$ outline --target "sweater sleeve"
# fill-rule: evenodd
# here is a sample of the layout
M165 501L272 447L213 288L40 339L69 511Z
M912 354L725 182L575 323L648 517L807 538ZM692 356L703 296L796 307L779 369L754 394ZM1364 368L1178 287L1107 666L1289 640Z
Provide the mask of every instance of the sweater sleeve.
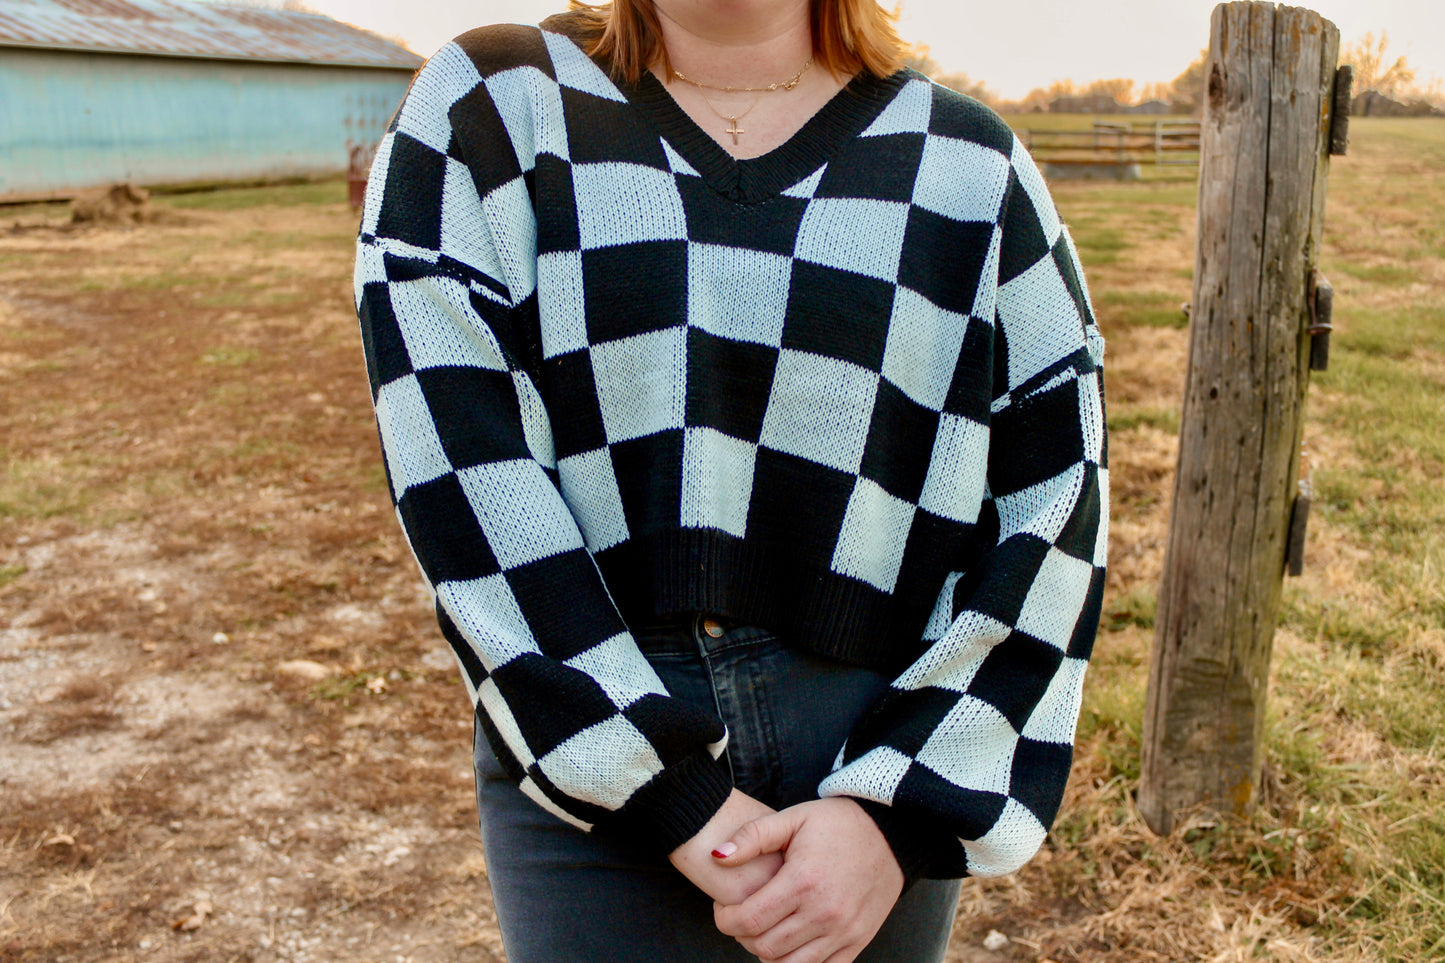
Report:
M994 388L988 432L987 489L974 532L974 552L946 579L923 637L926 649L893 683L854 731L819 793L855 797L879 824L909 878L1003 875L1021 867L1041 845L1060 805L1070 767L1085 668L1099 620L1106 554L1107 480L1102 371L1103 343L1091 313L1078 258L1033 162L1015 138L1009 183L996 240L998 281L993 341Z
M668 852L695 834L727 797L732 785L722 755L727 736L722 720L669 697L621 619L558 484L551 426L535 380L536 223L525 175L536 163L524 146L487 134L508 131L476 65L463 48L451 43L423 67L378 150L368 185L355 268L356 301L388 480L398 515L432 592L443 633L453 648L483 729L504 768L538 804L577 827L614 833L654 851Z

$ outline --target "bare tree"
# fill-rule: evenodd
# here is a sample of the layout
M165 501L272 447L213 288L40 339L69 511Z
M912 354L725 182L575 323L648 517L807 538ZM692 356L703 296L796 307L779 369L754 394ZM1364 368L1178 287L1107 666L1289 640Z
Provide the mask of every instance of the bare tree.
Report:
M929 77L934 77L940 72L941 68L937 61L931 57L930 48L925 44L913 44L904 59L904 66L909 67Z
M1164 82L1150 82L1143 85L1138 96L1139 102L1154 101L1170 102L1172 95L1172 85Z
M1390 63L1387 56L1388 38L1386 31L1381 31L1377 40L1373 33L1366 33L1359 41L1346 46L1342 52L1342 60L1354 67L1354 87L1357 92L1375 91L1387 97L1396 98L1404 94L1415 80L1416 72L1407 64L1405 56L1400 56Z
M999 103L998 95L983 82L974 80L965 73L959 72L942 74L933 78L938 84L952 89L992 107Z
M981 81L975 81L963 72L943 73L941 65L932 57L928 46L923 44L912 45L904 61L905 66L913 68L943 86L948 87L991 106L997 104L1000 98Z
M1135 81L1128 78L1110 78L1094 80L1086 84L1080 92L1080 96L1091 97L1109 97L1121 104L1127 104L1133 102Z
M1205 68L1208 51L1203 49L1197 59L1189 64L1183 72L1171 82L1167 99L1176 113L1201 114L1205 95Z

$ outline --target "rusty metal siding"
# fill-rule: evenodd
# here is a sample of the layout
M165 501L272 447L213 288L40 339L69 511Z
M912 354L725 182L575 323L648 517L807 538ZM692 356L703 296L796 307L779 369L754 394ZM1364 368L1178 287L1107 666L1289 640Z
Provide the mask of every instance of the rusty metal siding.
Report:
M122 181L144 184L187 183L340 173L346 169L348 143L377 141L409 84L411 71L185 59L11 48L0 54L0 200L42 195L64 195L83 188ZM138 0L101 0L109 5Z
M422 58L396 43L322 15L180 0L5 0L0 5L0 47L103 51L212 59L285 62L391 68L419 67Z

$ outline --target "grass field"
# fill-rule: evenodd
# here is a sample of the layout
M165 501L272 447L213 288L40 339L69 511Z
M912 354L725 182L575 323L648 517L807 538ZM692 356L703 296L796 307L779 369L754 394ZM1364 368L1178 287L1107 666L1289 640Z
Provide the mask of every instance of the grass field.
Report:
M467 706L388 504L350 301L350 260L355 224L340 182L159 197L160 220L135 229L66 227L60 207L0 208L0 804L0 961L485 961L502 959L471 809ZM1333 161L1323 269L1337 289L1332 367L1311 386L1306 439L1315 497L1304 577L1289 582L1276 647L1263 804L1245 825L1195 818L1167 839L1152 837L1133 811L1144 689L1175 457L1193 262L1194 172L1172 168L1130 184L1058 183L1055 196L1078 244L1106 339L1114 512L1106 615L1089 681L1067 804L1041 856L1013 878L967 882L949 961L1417 961L1445 958L1445 699L1445 492L1445 121L1355 121L1350 155ZM980 945L994 928L1013 940L999 952Z
M1110 607L1085 702L1072 804L1053 833L1070 869L1045 873L1057 897L1083 889L1115 894L1107 911L1082 923L1082 933L1131 948L1117 955L1082 953L1089 959L1256 959L1423 960L1445 958L1445 817L1434 803L1445 780L1445 604L1442 467L1445 454L1445 122L1354 121L1351 154L1333 161L1322 268L1338 292L1331 370L1313 376L1305 441L1315 495L1305 576L1288 582L1274 661L1264 803L1248 826L1201 822L1160 841L1143 830L1129 802L1137 781L1143 693L1182 382L1185 319L1178 305L1191 297L1193 185L1172 180L1112 186L1056 184L1056 198L1079 243L1111 355L1109 378L1115 508Z

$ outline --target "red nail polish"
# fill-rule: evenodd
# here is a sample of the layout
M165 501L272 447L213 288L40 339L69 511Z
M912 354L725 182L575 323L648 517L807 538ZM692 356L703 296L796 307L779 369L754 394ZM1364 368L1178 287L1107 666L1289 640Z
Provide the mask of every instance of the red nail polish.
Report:
M728 854L724 853L717 849L714 849L711 854L714 858L721 859L726 858Z

